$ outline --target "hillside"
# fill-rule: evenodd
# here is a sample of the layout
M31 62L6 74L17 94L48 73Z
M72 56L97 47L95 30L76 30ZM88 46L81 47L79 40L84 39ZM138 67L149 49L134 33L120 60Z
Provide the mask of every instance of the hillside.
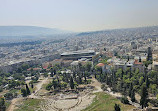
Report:
M114 38L122 37L122 36L130 38L135 37L143 37L141 36L148 37L158 37L158 26L152 26L148 27L142 27L132 28L116 29L106 30L96 31L88 32L84 32L77 34L77 36L84 37L88 36L88 37L92 36L90 37L103 37L101 36L105 37Z
M0 26L0 36L37 36L46 35L50 35L63 34L68 32L59 29L51 28L40 27L34 26Z

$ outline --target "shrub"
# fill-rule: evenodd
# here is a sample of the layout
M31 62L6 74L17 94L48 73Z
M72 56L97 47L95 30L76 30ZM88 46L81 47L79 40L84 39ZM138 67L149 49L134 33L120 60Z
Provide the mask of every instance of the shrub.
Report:
M102 84L101 87L101 89L105 91L106 89L107 91L107 86L104 84Z
M2 90L4 89L0 88L0 92L4 91Z
M5 99L7 99L8 100L13 98L13 94L9 92L4 95Z
M122 103L125 104L129 104L128 98L126 97L122 97L121 100Z
M46 86L46 90L50 90L52 86L52 83L50 83Z
M119 104L115 104L114 109L114 111L121 111L120 106Z

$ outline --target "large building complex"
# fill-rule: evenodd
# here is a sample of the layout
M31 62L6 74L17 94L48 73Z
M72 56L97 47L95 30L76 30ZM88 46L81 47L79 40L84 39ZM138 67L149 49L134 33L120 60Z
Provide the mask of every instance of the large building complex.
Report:
M61 54L61 58L65 60L77 60L82 58L86 58L87 59L92 60L92 57L96 55L96 52L93 50L80 50L80 51L66 52Z

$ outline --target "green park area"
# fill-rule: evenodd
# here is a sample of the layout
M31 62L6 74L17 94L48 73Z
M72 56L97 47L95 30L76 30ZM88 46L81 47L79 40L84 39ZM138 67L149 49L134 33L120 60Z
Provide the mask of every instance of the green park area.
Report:
M122 103L121 102L120 100L109 95L103 92L99 92L101 93L96 93L96 97L94 98L93 102L90 106L83 110L84 111L114 111L114 106L115 104L119 104L120 106L121 111L128 111L134 108L136 108L131 105L127 105Z

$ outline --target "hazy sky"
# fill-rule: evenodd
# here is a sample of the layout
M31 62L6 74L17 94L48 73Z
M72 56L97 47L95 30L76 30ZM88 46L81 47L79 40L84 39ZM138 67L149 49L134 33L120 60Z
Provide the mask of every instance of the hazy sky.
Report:
M0 0L0 24L1 26L6 25L23 25L40 26L45 27L56 28L73 31L90 31L95 30L112 29L116 28L135 27L158 25L158 0Z

